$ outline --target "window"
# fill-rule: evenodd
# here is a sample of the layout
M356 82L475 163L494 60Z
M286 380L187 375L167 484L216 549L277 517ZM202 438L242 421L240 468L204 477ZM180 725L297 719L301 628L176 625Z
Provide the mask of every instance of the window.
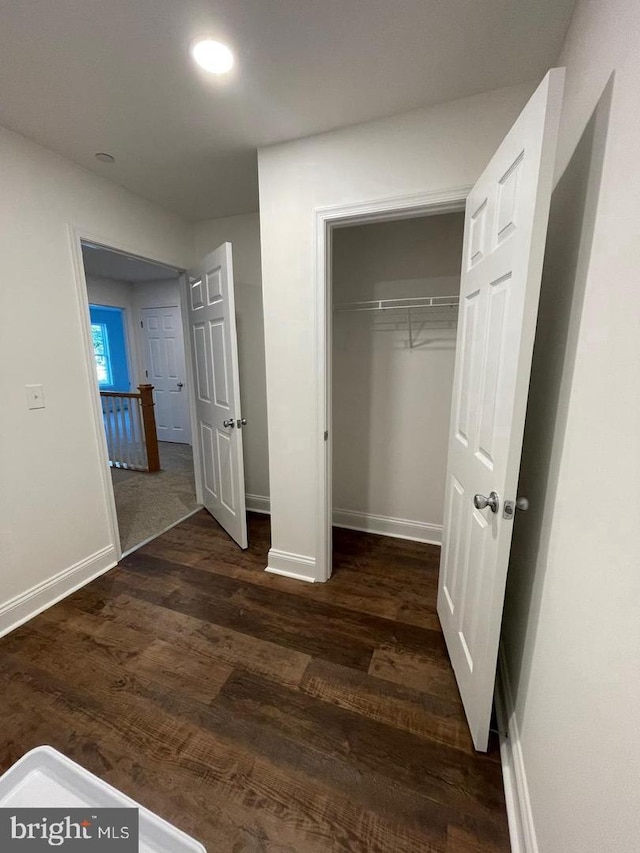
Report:
M91 329L93 346L97 372L98 382L100 386L113 386L111 363L107 327L105 323L91 323Z
M97 377L100 391L128 392L130 388L130 383L126 342L125 310L119 307L90 304L91 331Z

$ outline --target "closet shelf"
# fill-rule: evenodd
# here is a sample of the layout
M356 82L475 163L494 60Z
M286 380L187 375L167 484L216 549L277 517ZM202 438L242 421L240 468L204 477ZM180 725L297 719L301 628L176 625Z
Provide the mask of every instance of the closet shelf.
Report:
M386 299L337 304L333 307L335 312L382 311L389 311L425 309L448 309L452 311L457 310L459 303L459 295L453 296L439 296L398 299Z
M408 330L408 344L410 349L423 346L426 342L422 333L428 328L455 327L459 302L459 295L396 299L386 299L339 304L334 306L334 313L359 312L375 312L373 317L375 327L389 331ZM376 312L380 321L374 317Z

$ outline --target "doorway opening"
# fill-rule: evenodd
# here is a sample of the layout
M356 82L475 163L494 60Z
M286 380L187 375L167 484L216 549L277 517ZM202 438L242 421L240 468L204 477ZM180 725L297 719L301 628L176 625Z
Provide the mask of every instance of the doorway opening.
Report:
M192 405L190 398L188 376L189 364L182 321L184 280L183 271L86 241L81 241L82 257L90 317L90 328L102 423L105 434L115 517L122 554L134 550L199 509L191 435Z
M332 424L332 525L440 546L442 539L449 422L455 358L464 220L462 211L337 228L333 235L332 268Z
M331 578L333 525L439 545L442 540L446 443L453 375L465 205L469 186L443 192L321 210L316 212L319 433L318 476L320 497L318 563L324 580ZM420 387L421 367L430 379L430 387ZM405 476L411 478L411 490L406 490ZM429 390L433 391L433 406L428 406Z

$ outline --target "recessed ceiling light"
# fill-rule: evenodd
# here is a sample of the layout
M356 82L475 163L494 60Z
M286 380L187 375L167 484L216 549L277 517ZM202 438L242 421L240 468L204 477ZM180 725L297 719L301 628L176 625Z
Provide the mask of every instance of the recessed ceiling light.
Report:
M208 39L199 41L195 43L191 50L191 54L196 63L209 72L217 74L221 74L229 71L232 67L234 63L234 58L230 49L222 43Z
M103 152L99 152L95 154L95 158L99 161L104 163L113 164L115 161L115 157L110 154Z

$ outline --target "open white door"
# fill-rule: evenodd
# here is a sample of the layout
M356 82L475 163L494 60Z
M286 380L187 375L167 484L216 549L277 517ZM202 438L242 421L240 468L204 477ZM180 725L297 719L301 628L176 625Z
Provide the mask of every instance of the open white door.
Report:
M248 545L247 532L242 431L243 422L241 410L231 243L226 242L206 257L199 268L189 279L189 334L194 367L196 426L193 442L198 444L204 506L243 549Z
M445 533L439 581L438 612L475 746L479 750L487 750L506 578L510 549L531 364L565 71L553 68L544 79L470 193L466 207L458 337L450 431L444 525Z

